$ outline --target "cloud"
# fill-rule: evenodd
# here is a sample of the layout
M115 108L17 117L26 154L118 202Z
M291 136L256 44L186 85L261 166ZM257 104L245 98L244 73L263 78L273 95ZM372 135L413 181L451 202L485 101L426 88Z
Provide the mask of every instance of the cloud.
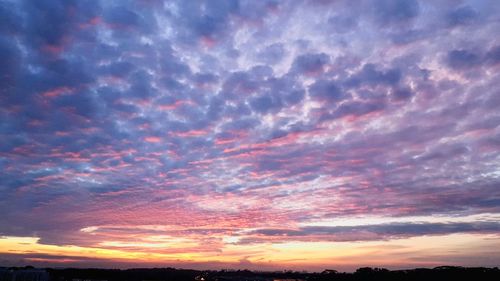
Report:
M297 229L259 229L249 233L250 237L255 234L255 238L243 238L240 243L248 243L263 242L267 239L274 242L296 241L314 239L318 239L318 236L325 240L332 241L361 241L372 240L399 239L409 237L427 235L438 235L456 233L497 233L500 228L500 224L493 222L478 222L474 223L397 223L374 225L346 226L310 226Z
M460 6L451 11L447 14L447 20L449 25L451 26L468 25L472 23L477 19L478 15L478 14L472 7L468 6Z
M262 62L267 63L274 64L279 62L282 60L285 53L285 49L283 44L279 43L275 43L268 46L267 46L260 51L256 58L257 59Z
M392 93L393 98L397 100L403 100L411 98L413 96L413 92L408 88L399 88L393 90Z
M497 47L493 47L487 52L486 57L486 61L491 64L495 65L499 63L500 61L500 46L495 46Z
M461 49L459 50L454 50L449 52L447 56L447 62L449 67L453 69L464 69L474 67L480 64L481 60L480 56L470 51Z
M181 40L185 40L188 42L196 41L204 39L207 40L220 40L225 34L226 27L229 23L229 19L230 15L238 13L240 6L238 1L219 1L216 3L203 2L199 3L188 3L181 1L174 4L175 10L173 14L173 19L181 28L179 35Z
M340 101L347 97L347 96L338 85L334 81L322 80L318 80L309 88L309 92L312 97L331 102Z
M413 19L419 15L420 10L420 6L418 1L414 0L384 0L373 3L377 20L383 24L389 24L405 22L409 20Z
M274 108L278 108L277 109L281 108L281 101L277 99L273 99L273 98L266 95L258 97L257 97L250 101L250 104L253 110L260 113L265 113Z
M349 80L347 80L347 85L352 86L357 86L361 84L375 84L373 85L381 84L394 85L398 83L401 79L402 74L400 70L395 68L384 71L377 69L377 66L373 64L365 64L359 72L351 76Z
M292 67L292 71L305 75L316 75L323 72L325 67L330 61L330 57L323 53L319 54L311 54L301 55L295 58Z
M6 38L0 38L0 57L4 63L5 67L0 70L0 84L2 87L2 93L6 95L13 92L18 82L19 77L20 73L20 69L21 55L19 50L16 45L12 42L5 39Z
M247 251L226 255L236 237L259 243L259 247L293 238L301 242L362 241L472 232L483 238L497 230L496 225L479 220L464 224L441 223L366 225L355 227L299 227L318 220L345 219L370 214L384 217L497 215L500 195L498 188L499 94L497 27L499 8L470 2L457 6L419 1L362 1L354 7L346 1L215 1L137 1L46 1L3 1L0 5L0 120L0 214L0 235L39 238L39 245L69 245L120 250L127 252L146 251L181 237L171 255L190 252L198 246L217 259L252 261L264 256L265 249L251 257ZM130 238L143 243L138 247L131 246Z

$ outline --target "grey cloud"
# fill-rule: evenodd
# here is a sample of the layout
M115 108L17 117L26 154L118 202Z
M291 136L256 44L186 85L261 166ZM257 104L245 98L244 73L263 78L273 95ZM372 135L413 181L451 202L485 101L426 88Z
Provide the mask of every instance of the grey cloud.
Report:
M344 99L349 96L339 87L337 83L333 81L323 80L319 80L312 84L309 88L309 92L312 97L331 102L336 102Z
M500 46L494 46L496 47L492 47L486 54L486 56L485 58L487 63L495 65L499 63L500 63Z
M479 16L476 10L469 6L461 6L456 8L451 11L446 15L446 19L449 25L451 26L468 25L474 22L477 18Z
M450 68L460 70L469 68L477 66L481 63L481 57L477 54L471 51L467 50L460 49L458 50L454 50L450 51L447 55L447 63Z
M398 84L402 77L402 74L400 70L396 68L393 68L385 70L381 70L374 64L365 64L362 68L358 73L352 75L346 82L346 86L358 86L364 84L371 84L375 85L379 84L386 85L394 85Z
M413 19L419 15L420 10L420 6L418 0L382 0L380 1L373 1L374 8L377 21L383 24L393 24L405 22L409 20Z
M257 55L257 60L267 63L274 64L280 62L283 58L285 53L285 49L283 44L279 43L275 43L275 44L270 45L259 51Z
M397 100L406 100L411 98L414 94L412 90L407 87L399 87L397 88L392 90L391 94L394 99Z
M385 107L385 101L384 100L377 102L371 101L373 102L361 102L355 101L344 103L336 110L332 113L331 117L337 118L349 115L359 116L384 109Z
M181 1L177 3L179 10L179 14L175 19L183 29L180 34L183 40L190 42L199 40L203 37L211 37L216 40L225 35L230 15L239 11L240 6L238 1L225 1L218 1L214 3L209 1L195 2L191 2Z
M330 62L330 58L327 54L321 53L319 54L308 54L297 56L293 62L291 72L299 74L306 75L310 74L311 75L318 74L324 71L324 67Z
M283 106L280 100L269 95L262 95L264 96L259 96L254 98L250 100L250 104L253 110L260 113L266 113L271 110L276 109L280 110L279 109Z
M19 82L21 67L21 54L17 46L11 41L2 36L0 39L0 59L3 65L0 70L0 81L1 93L11 94L14 89ZM0 97L0 101L4 98Z
M358 25L357 18L353 15L337 15L339 16L335 16L328 19L328 23L331 25L331 29L333 32L340 33L346 33L352 31L358 27Z
M296 229L261 229L255 230L249 233L251 235L257 235L256 240L265 241L266 237L281 237L287 240L306 240L310 237L317 236L321 236L325 239L331 241L360 241L386 239L394 239L426 235L440 235L456 233L498 233L500 230L500 224L496 222L448 223L397 223L373 225L345 226L309 226ZM243 238L241 243L246 243L245 238ZM248 241L252 241L251 237Z

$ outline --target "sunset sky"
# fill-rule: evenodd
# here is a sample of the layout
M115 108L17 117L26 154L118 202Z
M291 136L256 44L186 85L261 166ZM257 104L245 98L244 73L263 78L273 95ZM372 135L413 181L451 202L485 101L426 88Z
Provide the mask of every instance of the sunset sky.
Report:
M102 1L0 0L0 266L24 265L70 267L148 267L282 269L319 271L326 268L349 271L365 265L392 268L432 267L441 265L500 266L500 3L495 0L450 0L428 1L407 0L173 1L146 0Z

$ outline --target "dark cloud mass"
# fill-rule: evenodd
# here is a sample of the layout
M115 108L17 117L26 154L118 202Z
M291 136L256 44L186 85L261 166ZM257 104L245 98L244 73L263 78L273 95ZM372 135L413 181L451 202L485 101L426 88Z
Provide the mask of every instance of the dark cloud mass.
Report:
M252 232L255 236L256 240L247 239L242 242L255 242L259 239L269 239L270 237L285 236L292 240L297 240L310 239L315 236L319 236L323 239L335 241L350 241L377 240L395 238L399 238L408 236L431 235L447 234L461 232L469 232L473 233L484 232L497 233L500 229L500 224L497 222L482 222L478 223L398 223L374 225L352 226L310 226L297 229L260 229Z
M418 16L420 10L420 6L418 0L382 0L371 3L375 8L375 13L378 20L383 23L398 23L410 20Z
M159 254L200 252L235 257L241 250L221 251L228 245L304 242L375 241L450 234L498 235L500 229L496 220L500 214L500 71L499 23L500 7L495 1L419 1L415 0L351 1L147 1L19 1L5 0L0 2L0 237L37 237L42 245L69 245L131 251L139 247L128 239L155 246ZM355 226L330 226L336 222L367 216L392 220ZM406 221L409 216L423 219L418 224ZM472 218L468 221L445 221L457 217ZM10 256L0 242L0 256Z

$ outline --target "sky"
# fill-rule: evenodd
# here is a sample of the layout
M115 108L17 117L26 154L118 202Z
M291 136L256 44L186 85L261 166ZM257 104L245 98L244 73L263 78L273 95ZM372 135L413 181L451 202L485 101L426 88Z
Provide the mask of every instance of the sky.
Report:
M0 265L103 267L138 267L167 266L202 269L239 268L272 270L283 269L318 271L326 268L350 271L362 266L394 268L430 267L442 265L500 266L500 29L500 6L496 0L445 0L429 1L403 0L177 1L138 0L108 1L0 0Z

